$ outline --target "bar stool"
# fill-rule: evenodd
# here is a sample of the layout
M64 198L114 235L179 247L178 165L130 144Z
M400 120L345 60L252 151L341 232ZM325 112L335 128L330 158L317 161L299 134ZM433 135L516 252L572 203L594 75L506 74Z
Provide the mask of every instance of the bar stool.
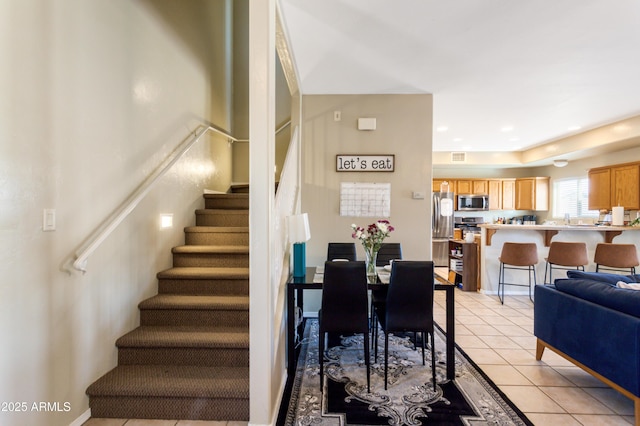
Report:
M536 272L535 267L538 262L537 245L534 243L525 243L505 242L502 248L501 254L499 258L500 266L498 288L498 295L502 304L504 304L504 286L508 285L515 286L527 286L529 289L529 299L533 301L531 292L532 284L531 276L533 275L533 285L536 285ZM528 271L529 284L513 283L505 283L504 276L505 269L520 270L524 270ZM500 290L502 287L502 296L500 296Z
M601 269L623 271L630 270L631 274L635 274L635 266L639 266L639 262L636 247L634 244L599 243L596 247L594 258L594 263L596 263L596 273Z
M570 269L576 269L584 271L584 267L589 264L586 242L554 242L550 244L548 256L546 259L544 285L553 283L553 268L569 270ZM549 272L549 280L547 283L547 269Z

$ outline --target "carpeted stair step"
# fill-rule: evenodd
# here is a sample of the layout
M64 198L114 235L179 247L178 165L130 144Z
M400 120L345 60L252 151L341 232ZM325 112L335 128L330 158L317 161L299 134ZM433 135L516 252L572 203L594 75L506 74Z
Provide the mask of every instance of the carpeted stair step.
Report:
M118 365L138 364L159 365L183 365L245 367L249 367L249 334L246 329L228 326L224 327L164 326L141 326L119 338L116 342L118 349Z
M249 267L249 246L242 246L238 245L232 246L208 245L186 245L175 247L172 250L174 267Z
M198 209L196 212L196 226L210 226L233 227L248 227L249 220L248 217L248 210L236 210L214 209Z
M185 244L190 245L249 245L249 227L231 227L209 226L191 226L184 228L185 236Z
M160 326L164 325L181 326L211 326L229 324L240 327L249 327L249 296L186 295L159 294L141 302L138 306L140 311L140 325Z
M248 194L249 192L249 185L248 183L246 184L235 184L230 186L228 193L236 193L236 194L240 193L244 193Z
M175 267L157 273L159 294L219 295L249 295L249 268L207 268L185 267Z
M206 209L249 209L249 202L248 193L229 193L219 194L204 194L205 206Z
M249 369L245 367L206 367L157 365L123 365L115 368L87 388L92 417L160 419L180 419L249 421Z
M117 340L118 366L99 379L87 389L92 417L162 419L211 420L223 422L236 421L248 422L249 416L249 264L248 193L240 194L204 194L205 209L196 210L196 226L185 227L185 246L173 247L174 267L157 273L159 294L139 303L140 326Z

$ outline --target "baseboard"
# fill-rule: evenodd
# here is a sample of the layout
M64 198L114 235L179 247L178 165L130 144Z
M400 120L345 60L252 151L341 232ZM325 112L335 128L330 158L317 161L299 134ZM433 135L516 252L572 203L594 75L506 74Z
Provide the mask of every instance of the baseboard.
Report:
M285 389L287 380L287 374L285 369L282 375L280 388L278 392L278 398L275 405L276 409L272 415L272 418L269 424L252 423L251 420L248 424L248 426L271 426L277 424L277 421L279 413L279 409L281 405L284 394Z
M70 424L69 426L81 426L87 421L91 418L91 409L89 408L71 423Z

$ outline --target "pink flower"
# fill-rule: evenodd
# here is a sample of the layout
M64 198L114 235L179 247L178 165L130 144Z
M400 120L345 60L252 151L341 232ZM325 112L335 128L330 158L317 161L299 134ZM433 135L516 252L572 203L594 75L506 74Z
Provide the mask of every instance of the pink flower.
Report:
M367 252L378 251L383 242L390 234L395 229L388 220L379 220L367 226L366 230L362 227L352 224L351 227L353 229L352 238L360 240L360 241Z

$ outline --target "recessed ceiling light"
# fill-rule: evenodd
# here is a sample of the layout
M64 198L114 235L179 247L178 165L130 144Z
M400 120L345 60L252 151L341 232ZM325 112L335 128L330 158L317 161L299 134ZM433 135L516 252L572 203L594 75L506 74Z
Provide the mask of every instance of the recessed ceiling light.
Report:
M454 138L453 141L455 142L459 142L463 141L463 138Z
M449 129L448 128L447 126L440 126L435 129L439 132L445 132Z
M501 128L501 131L504 132L509 132L513 130L515 128L512 126L505 126Z
M575 131L581 129L581 126L575 125L571 126L569 126L568 129L570 131Z
M519 138L518 137L514 137L509 139L510 142L514 142L519 141Z

